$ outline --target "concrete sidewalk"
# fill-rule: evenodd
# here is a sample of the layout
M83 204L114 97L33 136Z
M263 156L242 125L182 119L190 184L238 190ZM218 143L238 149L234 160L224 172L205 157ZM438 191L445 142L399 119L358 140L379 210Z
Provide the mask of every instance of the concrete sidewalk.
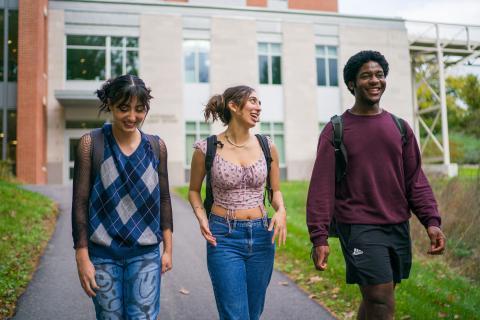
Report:
M72 320L95 319L93 304L83 291L79 282L76 269L71 231L71 186L29 186L28 189L47 195L59 203L60 213L55 231L36 272L25 293L20 299L14 320L40 320L65 319ZM162 278L160 319L165 320L207 320L218 319L213 293L206 265L205 240L201 237L196 220L188 204L174 195L172 198L174 214L174 259L173 270ZM265 309L262 319L303 320L334 319L327 311L313 301L292 282L281 273L274 271L267 295ZM190 291L187 295L180 293L181 288ZM288 282L287 286L279 284L281 282Z

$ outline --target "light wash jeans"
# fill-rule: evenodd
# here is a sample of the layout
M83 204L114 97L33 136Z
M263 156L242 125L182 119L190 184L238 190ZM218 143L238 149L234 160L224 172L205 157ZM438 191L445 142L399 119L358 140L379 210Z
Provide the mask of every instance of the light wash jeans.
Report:
M266 292L272 273L274 260L275 246L272 242L273 231L268 231L268 222L267 218L252 220L227 220L211 213L209 223L210 230L216 238L217 246L215 247L207 243L207 264L213 287L220 320L258 320L263 312Z
M92 256L91 259L96 271L95 277L97 284L100 288L96 290L96 297L93 297L97 319L108 320L115 320L119 319L132 320L148 319L149 320L156 320L160 310L161 259L158 246L154 251L143 255L126 259L114 259L95 257Z

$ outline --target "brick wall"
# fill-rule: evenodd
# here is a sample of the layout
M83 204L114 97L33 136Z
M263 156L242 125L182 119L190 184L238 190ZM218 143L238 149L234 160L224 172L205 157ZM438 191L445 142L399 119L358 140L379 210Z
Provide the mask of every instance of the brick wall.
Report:
M338 0L288 0L288 8L291 9L312 10L323 11L338 12Z
M247 0L247 6L265 7L267 7L268 0Z
M17 112L17 176L19 180L28 183L41 184L46 183L45 163L46 159L46 120L45 113L46 85L47 81L46 76L46 36L47 18L44 13L47 7L48 0L19 0L18 35L19 50L18 55L18 79Z

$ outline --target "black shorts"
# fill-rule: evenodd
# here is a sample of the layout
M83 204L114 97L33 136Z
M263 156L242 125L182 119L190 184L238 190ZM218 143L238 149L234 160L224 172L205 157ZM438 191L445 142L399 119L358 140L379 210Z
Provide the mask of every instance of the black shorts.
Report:
M402 279L408 279L412 262L410 231L409 228L409 222L407 221L399 224L380 225L344 224L338 223L337 226L340 241L346 264L346 280L347 284L372 285L387 283L391 282L400 283Z

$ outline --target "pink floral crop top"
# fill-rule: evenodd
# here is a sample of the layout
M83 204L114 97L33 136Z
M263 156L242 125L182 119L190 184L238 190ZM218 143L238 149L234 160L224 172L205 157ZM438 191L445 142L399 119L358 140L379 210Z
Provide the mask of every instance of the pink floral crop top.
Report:
M212 190L215 204L228 210L230 215L234 210L255 208L260 206L265 213L263 202L263 197L267 174L266 160L263 153L259 159L252 164L247 166L238 165L224 159L217 152L215 156L211 170ZM206 140L200 140L194 143L193 147L201 150L203 154L206 154L207 141ZM272 144L271 138L267 136L269 148Z

